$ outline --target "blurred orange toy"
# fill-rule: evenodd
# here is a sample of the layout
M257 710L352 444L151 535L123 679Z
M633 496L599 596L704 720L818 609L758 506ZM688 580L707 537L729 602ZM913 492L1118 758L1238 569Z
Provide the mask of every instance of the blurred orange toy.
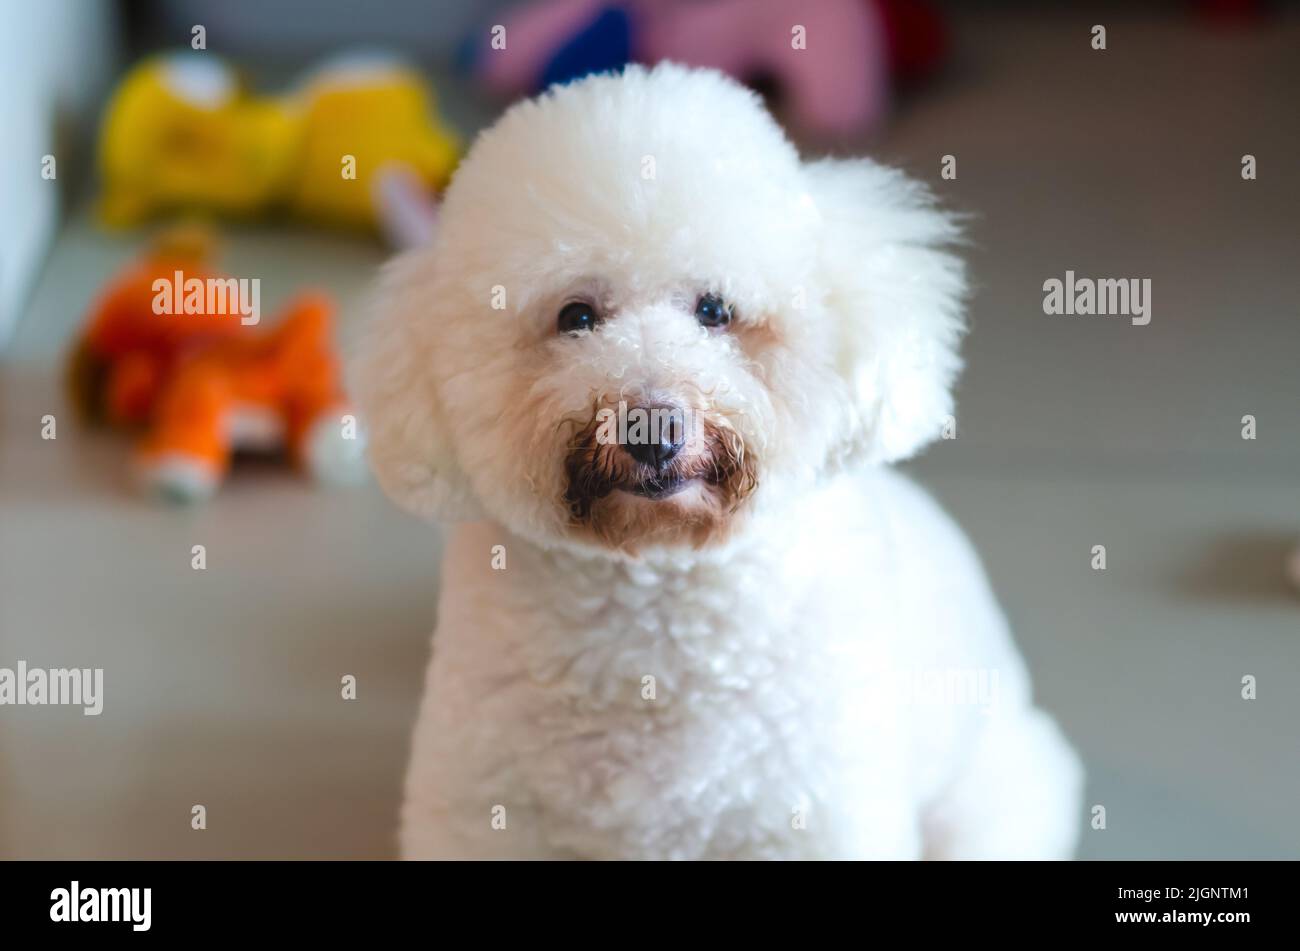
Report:
M141 433L136 466L146 487L182 502L210 497L225 475L235 450L287 451L294 461L321 482L353 482L364 472L362 439L342 389L338 361L331 343L331 301L319 293L302 293L286 304L274 326L266 331L251 325L258 293L248 291L249 283L221 276L206 267L207 241L191 233L174 233L159 242L106 288L92 309L69 363L69 381L75 403L85 417Z
M437 119L432 92L417 71L390 57L353 54L338 57L305 76L293 90L277 96L254 96L231 67L207 53L190 51L150 57L133 68L119 84L108 104L99 139L99 165L103 188L99 214L111 226L129 226L168 211L197 211L248 216L279 209L318 222L374 229L380 222L374 194L379 182L394 171L413 177L430 193L445 186L459 153L456 137Z

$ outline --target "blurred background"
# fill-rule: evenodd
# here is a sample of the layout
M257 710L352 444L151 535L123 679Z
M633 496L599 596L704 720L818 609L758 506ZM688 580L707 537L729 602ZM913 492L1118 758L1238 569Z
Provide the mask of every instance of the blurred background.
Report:
M699 0L677 4L401 2L28 0L0 6L0 218L0 667L104 667L104 714L86 718L78 707L0 707L0 855L9 858L390 858L403 771L437 599L440 532L400 515L372 485L324 488L274 454L239 460L210 500L186 506L161 503L133 486L133 436L79 423L64 371L72 353L99 346L98 367L123 356L85 327L106 320L106 296L175 221L203 222L221 273L261 279L262 332L272 333L277 310L303 288L323 290L336 309L333 330L317 343L327 358L355 341L365 292L382 261L429 228L428 206L464 145L514 97L589 69L663 56L728 67L761 90L807 153L867 154L907 169L966 216L974 291L955 437L908 466L972 536L1034 674L1038 696L1081 750L1089 772L1082 858L1300 858L1300 601L1283 568L1300 538L1300 308L1296 268L1300 243L1300 13L1292 6L1238 2L1042 4ZM1043 281L1077 276L1151 279L1151 322L1044 314ZM355 130L358 179L340 178L336 130ZM791 23L808 26L804 56L790 59ZM365 49L368 79L336 56ZM506 25L506 51L492 50L492 26ZM207 807L207 829L191 829L193 805ZM375 73L376 54L410 64ZM356 700L342 699L340 682L356 677ZM1242 699L1245 676L1257 678L1257 698ZM192 546L204 545L207 567L195 571ZM1105 807L1105 829L1090 826L1094 805Z

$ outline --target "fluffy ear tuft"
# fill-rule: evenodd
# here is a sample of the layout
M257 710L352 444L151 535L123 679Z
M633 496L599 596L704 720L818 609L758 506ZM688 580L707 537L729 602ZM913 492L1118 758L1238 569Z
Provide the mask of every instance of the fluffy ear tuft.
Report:
M806 165L810 191L822 218L822 244L819 255L820 278L825 282L826 301L839 327L838 363L850 395L850 419L843 453L845 457L890 462L909 457L937 436L952 411L952 386L961 364L957 346L964 328L965 279L962 261L944 249L959 237L954 218L937 209L926 187L897 171L866 160L824 160Z
M418 516L457 519L476 518L477 506L467 480L456 460L439 392L434 352L439 334L447 328L447 316L433 303L443 298L429 289L428 249L415 249L397 258L386 267L374 304L374 314L359 352L349 367L351 389L361 412L371 466L381 486L395 502Z

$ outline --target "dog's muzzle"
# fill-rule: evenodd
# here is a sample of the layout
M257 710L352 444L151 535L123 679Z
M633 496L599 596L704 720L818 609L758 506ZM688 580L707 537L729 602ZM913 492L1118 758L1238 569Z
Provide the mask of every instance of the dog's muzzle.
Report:
M589 521L597 504L617 490L654 500L672 497L693 483L703 483L720 507L730 512L754 490L755 478L752 457L746 453L740 434L724 419L693 413L674 403L651 402L629 406L621 402L614 417L599 411L575 434L566 457L567 488L564 499L575 522Z

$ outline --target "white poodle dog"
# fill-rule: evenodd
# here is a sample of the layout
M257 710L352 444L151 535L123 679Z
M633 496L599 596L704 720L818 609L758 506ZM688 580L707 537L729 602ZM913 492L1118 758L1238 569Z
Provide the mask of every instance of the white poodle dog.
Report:
M935 438L950 417L964 290L962 264L944 249L957 231L916 182L867 160L803 161L753 94L719 74L666 65L585 79L515 106L477 140L448 189L435 242L394 261L355 375L377 477L396 501L422 516L455 520L445 552L438 620L406 786L401 839L406 857L667 858L1068 857L1080 825L1081 766L1050 718L1032 705L1028 677L976 558L962 534L921 490L886 468Z

